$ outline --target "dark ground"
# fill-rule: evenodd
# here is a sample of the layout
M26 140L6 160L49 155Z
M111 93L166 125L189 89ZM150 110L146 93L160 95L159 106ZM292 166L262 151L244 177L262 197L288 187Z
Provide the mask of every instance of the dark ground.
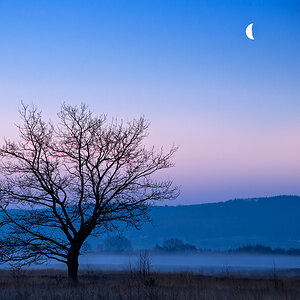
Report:
M81 271L79 283L75 286L68 282L65 272L54 270L46 270L14 271L2 270L0 273L0 299L61 299L65 300L72 299L180 299L205 299L224 300L228 299L245 300L251 299L255 300L264 299L268 299L272 300L281 299L297 300L300 299L300 277L267 276L252 275L247 277L242 275L226 275L204 276L199 274L189 273L156 273L142 274L138 272L119 272Z

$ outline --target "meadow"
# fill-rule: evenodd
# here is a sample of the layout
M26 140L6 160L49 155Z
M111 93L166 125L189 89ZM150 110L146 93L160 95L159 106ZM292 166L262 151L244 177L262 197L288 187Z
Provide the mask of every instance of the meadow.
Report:
M252 300L266 299L273 300L280 299L295 300L300 299L300 277L289 277L273 275L255 275L247 276L235 274L203 275L189 272L173 273L160 273L156 272L144 273L137 271L101 271L81 270L79 276L79 283L73 284L68 281L66 272L61 270L26 270L26 271L18 270L4 270L0 271L0 299L30 300L51 299L75 300L88 299L177 299L187 300L198 299L219 300L236 299Z

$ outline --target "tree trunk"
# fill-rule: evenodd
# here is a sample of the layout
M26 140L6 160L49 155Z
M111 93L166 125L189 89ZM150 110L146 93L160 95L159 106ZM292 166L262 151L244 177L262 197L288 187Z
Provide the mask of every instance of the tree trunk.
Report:
M71 281L75 283L78 281L78 265L79 267L78 261L79 253L71 251L70 252L68 256L68 260L67 264L68 268L68 277L69 281Z

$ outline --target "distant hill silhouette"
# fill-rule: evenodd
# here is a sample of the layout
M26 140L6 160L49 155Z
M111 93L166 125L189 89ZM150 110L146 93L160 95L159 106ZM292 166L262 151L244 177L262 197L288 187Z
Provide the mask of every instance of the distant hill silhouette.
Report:
M300 248L300 197L296 196L277 196L276 197L245 199L237 199L224 202L194 205L178 206L160 206L153 207L151 215L153 224L146 223L140 231L132 229L127 229L122 233L131 241L133 248L152 248L157 244L162 244L164 240L172 238L178 238L187 243L193 244L198 248L209 248L219 250L226 250L230 248L235 248L250 244L254 245L259 244L272 247L289 248ZM101 243L101 239L93 239L89 242L94 246Z

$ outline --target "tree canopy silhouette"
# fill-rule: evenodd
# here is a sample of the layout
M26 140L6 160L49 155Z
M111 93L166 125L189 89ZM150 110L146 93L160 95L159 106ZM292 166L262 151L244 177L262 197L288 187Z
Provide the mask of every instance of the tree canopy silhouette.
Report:
M63 104L58 114L59 122L55 125L44 120L40 111L35 107L22 106L20 110L22 125L18 126L20 137L18 141L5 140L5 144L0 149L1 166L0 195L1 223L2 227L1 250L1 260L25 264L43 262L48 259L53 259L67 264L69 280L78 280L78 259L83 244L90 235L98 235L117 228L121 223L138 228L143 222L148 220L149 206L157 201L177 198L179 192L178 188L173 186L172 181L162 181L152 177L160 170L167 169L173 166L171 160L178 147L173 147L167 152L145 147L143 142L148 134L149 123L142 117L126 123L115 121L108 122L105 115L95 116L84 104L79 107Z

